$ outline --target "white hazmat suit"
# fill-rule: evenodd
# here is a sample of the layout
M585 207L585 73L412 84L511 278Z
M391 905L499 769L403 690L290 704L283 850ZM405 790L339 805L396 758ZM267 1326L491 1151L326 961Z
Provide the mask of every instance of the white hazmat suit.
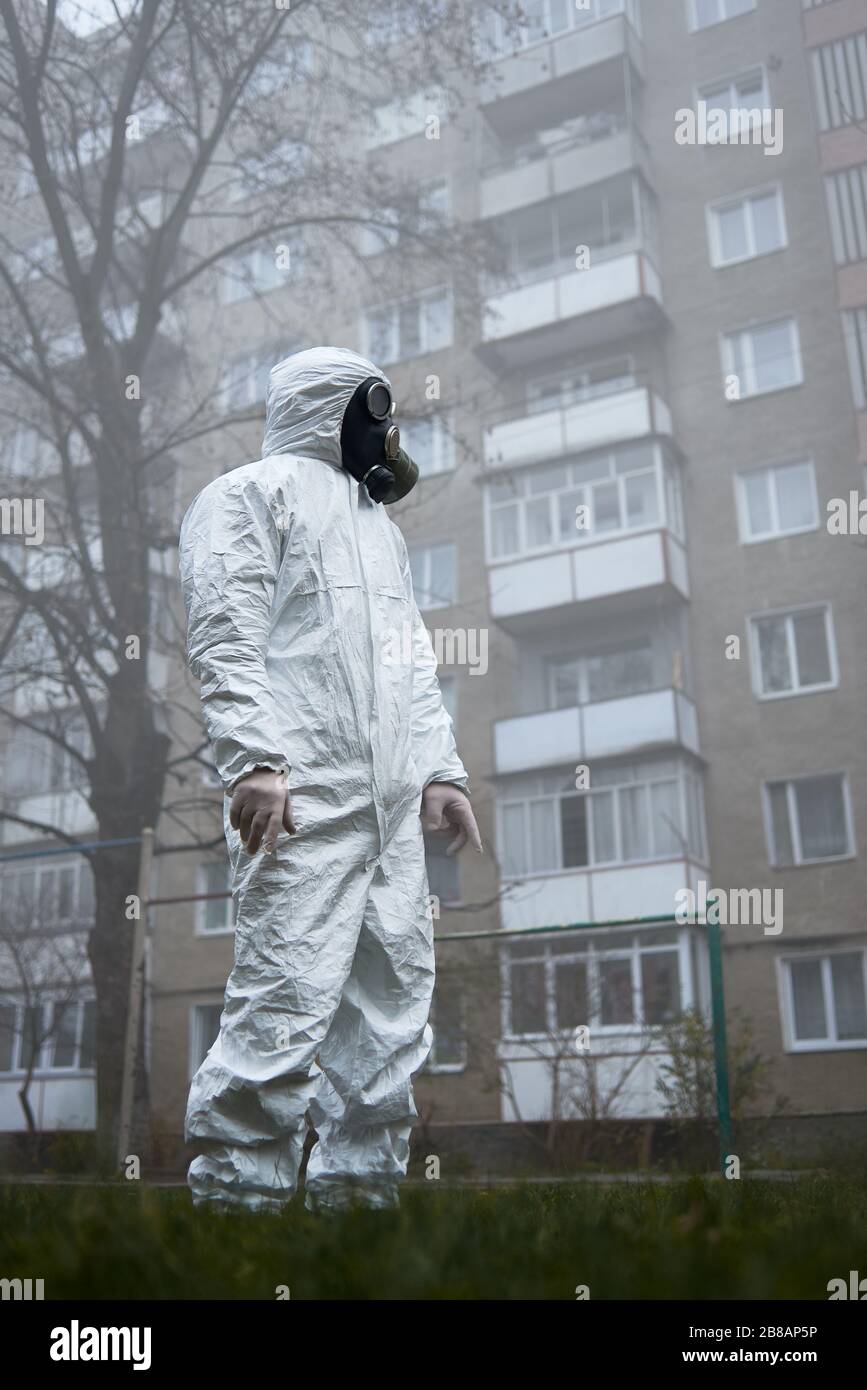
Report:
M270 372L262 459L216 479L199 494L182 523L180 554L191 669L199 677L206 725L226 793L257 767L287 771L297 835L280 834L274 854L249 854L224 813L236 906L235 963L227 986L219 1036L191 1082L185 1134L201 1151L188 1172L194 1200L266 1209L280 1207L296 1189L308 1109L319 1136L306 1169L307 1206L341 1207L351 1195L373 1206L391 1206L406 1168L414 1109L411 1080L429 1052L434 960L420 813L421 790L433 781L467 785L437 681L435 656L413 597L406 545L391 517L341 465L340 430L346 405L365 378L384 375L368 361L345 349L315 348L284 360Z

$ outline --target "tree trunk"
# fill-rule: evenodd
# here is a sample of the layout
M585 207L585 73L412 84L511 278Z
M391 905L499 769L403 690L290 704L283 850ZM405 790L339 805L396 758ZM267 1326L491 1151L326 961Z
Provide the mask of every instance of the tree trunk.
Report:
M99 852L95 866L95 923L87 946L96 994L97 1146L100 1162L115 1171L130 980L134 924L127 914L127 899L138 892L140 842ZM128 699L113 701L106 725L106 739L122 749L126 765L119 767L105 747L93 762L90 800L97 817L100 839L140 838L143 828L156 825L164 783L168 738L154 730L152 709L145 689L138 689L132 709ZM136 1055L133 1113L130 1151L149 1161L149 1090L146 1066L145 1013L143 1008Z

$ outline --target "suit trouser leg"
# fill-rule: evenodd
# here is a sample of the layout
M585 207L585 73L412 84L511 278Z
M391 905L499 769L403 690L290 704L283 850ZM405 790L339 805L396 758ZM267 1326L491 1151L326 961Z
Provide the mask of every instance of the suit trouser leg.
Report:
M416 1114L411 1081L429 1054L432 1034L428 1023L434 980L434 952L422 831L416 809L408 815L384 851L369 886L357 946L336 1012L319 1049L320 1077L309 1109L320 1139L310 1155L306 1178L308 1207L338 1207L355 1198L371 1206L395 1205L399 1181L406 1173L412 1124Z
M305 1116L318 1085L317 1057L340 1006L353 965L374 869L364 867L375 843L375 818L354 818L348 834L325 848L314 833L280 840L275 856L247 856L237 833L226 826L237 906L234 966L227 985L219 1037L193 1078L187 1108L185 1136L202 1150L190 1166L188 1179L195 1202L239 1205L254 1209L279 1208L296 1189L306 1127Z

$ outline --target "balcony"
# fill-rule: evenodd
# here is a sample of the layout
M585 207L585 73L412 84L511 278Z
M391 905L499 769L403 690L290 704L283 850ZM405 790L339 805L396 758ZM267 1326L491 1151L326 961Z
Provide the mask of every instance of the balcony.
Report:
M532 877L505 885L501 903L501 921L504 929L540 927L585 921L616 922L651 916L674 916L679 899L675 896L681 889L690 888L697 893L699 878L707 878L707 867L684 856L659 861L560 871L548 875Z
M599 701L577 707L558 709L497 721L494 725L494 771L496 775L506 775L561 765L564 761L590 763L597 759L649 751L669 746L679 746L697 754L699 750L696 711L692 700L677 689L668 688Z
M565 618L567 609L574 604L593 602L599 610L614 613L630 606L638 594L645 603L689 599L689 587L685 547L668 529L660 529L585 542L579 547L525 559L519 559L489 566L489 592L492 617L507 630L516 634L536 630L542 617L548 626Z
M96 1082L92 1076L74 1075L67 1077L59 1075L48 1076L37 1074L32 1081L29 1098L40 1131L71 1130L93 1130L96 1122ZM0 1128L5 1134L26 1131L26 1122L18 1094L23 1080L23 1073L0 1081Z
M619 128L613 125L606 138L564 140L546 150L541 148L535 157L510 161L507 166L491 172L482 179L480 190L480 213L483 218L496 217L639 168L650 181L648 148L637 132L624 124Z
M535 42L520 50L500 57L481 78L479 100L489 119L508 116L519 109L527 126L536 125L538 116L550 101L552 88L569 86L575 91L578 74L584 82L591 70L608 65L612 79L622 74L624 60L629 60L640 77L643 73L643 53L641 41L629 20L622 13L593 23L582 24L555 37Z
M672 422L669 408L654 391L645 387L633 387L534 414L526 414L493 424L486 429L484 444L485 466L491 469L545 461L620 442L651 436L672 436Z
M94 815L83 790L71 789L40 793L27 796L5 796L0 803L9 812L25 819L54 826L65 834L75 837L85 837L96 830ZM0 843L8 847L29 845L34 839L34 827L9 820L0 823ZM45 685L45 705L49 700L50 682Z
M660 276L644 250L630 250L596 262L587 270L571 270L496 293L487 298L479 353L496 367L507 370L523 367L543 356L572 352L665 325Z

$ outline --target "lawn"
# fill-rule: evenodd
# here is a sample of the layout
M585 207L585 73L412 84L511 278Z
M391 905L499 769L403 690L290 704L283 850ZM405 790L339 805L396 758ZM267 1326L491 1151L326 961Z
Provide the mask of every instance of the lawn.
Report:
M591 1299L667 1298L827 1299L827 1282L854 1269L867 1273L867 1181L811 1177L792 1182L686 1180L668 1185L559 1185L476 1190L430 1186L406 1189L400 1212L377 1213L357 1210L333 1219L314 1218L297 1200L283 1215L221 1215L193 1210L185 1189L8 1185L0 1188L0 1276L45 1278L45 1298L274 1299L278 1286L288 1286L292 1299L574 1299L577 1285L589 1285Z

